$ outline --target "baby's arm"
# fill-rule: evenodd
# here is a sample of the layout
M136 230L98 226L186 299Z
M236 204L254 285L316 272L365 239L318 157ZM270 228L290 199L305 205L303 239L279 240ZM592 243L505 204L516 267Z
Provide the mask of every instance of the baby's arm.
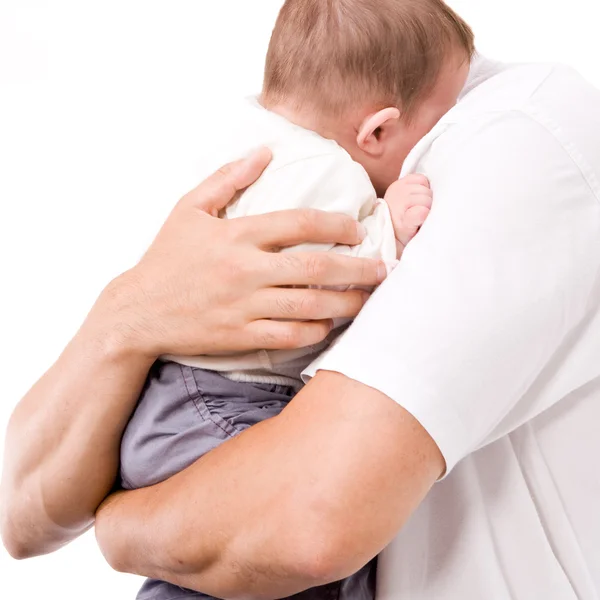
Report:
M416 174L410 174L391 185L385 196L391 215L398 247L398 257L399 259L406 246L413 238L427 219L432 205L433 195L428 180L424 175Z

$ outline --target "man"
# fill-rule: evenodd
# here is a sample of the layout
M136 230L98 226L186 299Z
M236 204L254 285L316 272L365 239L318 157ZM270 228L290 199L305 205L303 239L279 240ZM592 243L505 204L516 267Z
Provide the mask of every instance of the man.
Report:
M276 598L350 575L390 544L380 559L378 599L543 599L596 598L600 592L600 524L597 515L600 487L595 466L600 444L595 428L600 412L600 285L600 95L566 67L482 65L468 85L465 96L414 149L405 162L405 172L417 170L429 176L435 196L432 215L392 276L377 292L345 336L313 367L314 378L279 417L258 425L161 485L110 497L98 512L97 537L108 559L116 568L162 579L224 598ZM304 233L294 226L292 214L224 223L199 214L219 208L258 174L268 158L260 154L207 183L179 204L141 264L108 287L66 352L17 408L10 425L3 492L5 542L14 555L23 557L55 549L91 526L92 514L114 481L119 439L150 365L159 354L305 345L325 337L329 323L291 324L256 320L266 316L317 319L353 315L364 300L355 292L345 298L309 289L297 305L265 292L268 287L292 284L373 284L378 265L334 257L278 256L261 250L312 239L356 244L357 235L344 220L306 215ZM207 237L224 243L202 258ZM26 449L19 444L25 435L32 442ZM210 282L236 284L215 288Z

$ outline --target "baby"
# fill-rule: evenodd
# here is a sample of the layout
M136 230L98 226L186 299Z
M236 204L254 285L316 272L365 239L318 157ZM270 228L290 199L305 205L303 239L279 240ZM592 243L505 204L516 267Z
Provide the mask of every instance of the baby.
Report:
M457 99L433 113L419 110L423 100L430 98L442 71L451 57L467 61L474 50L470 28L440 0L287 0L281 10L268 51L262 95L246 102L223 120L224 138L229 139L227 160L239 158L258 146L270 147L274 158L260 179L236 198L221 217L228 219L293 208L312 208L350 215L364 226L366 237L359 246L301 245L284 251L331 251L355 256L383 259L392 269L405 245L428 215L433 195L424 176L412 175L398 181L403 161L418 140ZM126 490L160 483L248 427L279 414L302 385L302 371L339 335L345 323L339 322L324 343L299 350L263 351L228 356L164 357L154 367L121 443L121 484ZM375 568L373 563L349 579L301 593L297 599L373 600ZM144 600L208 596L156 581L147 581L137 598Z

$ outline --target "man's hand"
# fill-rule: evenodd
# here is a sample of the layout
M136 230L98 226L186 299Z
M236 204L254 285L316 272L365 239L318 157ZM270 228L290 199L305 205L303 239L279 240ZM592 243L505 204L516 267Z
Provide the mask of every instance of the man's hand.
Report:
M428 179L422 174L411 174L392 184L385 195L385 199L389 206L396 236L399 258L409 242L415 237L429 215L432 206L433 196Z
M115 300L110 309L124 321L135 336L135 343L153 357L165 354L184 355L213 354L236 351L298 348L322 341L329 333L333 318L356 316L369 295L356 289L345 293L315 289L320 286L377 285L385 276L385 267L378 261L362 260L326 253L278 253L279 249L305 242L357 245L364 235L355 221L345 216L310 210L289 211L226 221L215 216L235 195L255 181L270 161L270 152L263 148L247 159L224 167L181 200L139 265L114 282L110 290ZM312 289L288 289L292 286L308 286Z
M0 530L5 545L12 555L22 558L55 550L76 537L92 525L95 511L113 485L117 470L120 439L154 359L163 354L191 354L231 352L261 348L293 348L319 342L328 335L333 317L355 317L369 296L361 291L338 292L315 289L288 289L292 286L358 285L373 286L385 277L385 267L378 262L329 254L279 254L278 249L306 242L356 245L363 238L357 224L348 217L311 211L292 211L227 221L214 217L235 195L256 180L272 158L268 150L260 150L247 159L224 167L179 202L146 255L137 266L111 283L101 295L80 330L57 361L17 406L8 426L0 501Z

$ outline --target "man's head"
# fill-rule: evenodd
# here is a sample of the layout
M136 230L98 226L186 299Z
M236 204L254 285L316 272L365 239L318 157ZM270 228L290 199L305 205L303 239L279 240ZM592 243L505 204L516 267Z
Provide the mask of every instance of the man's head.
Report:
M473 31L441 0L287 0L280 13L267 55L264 86L261 101L269 109L276 110L298 122L336 140L367 170L380 194L399 174L402 163L413 146L455 103L468 73L468 63L474 51Z

